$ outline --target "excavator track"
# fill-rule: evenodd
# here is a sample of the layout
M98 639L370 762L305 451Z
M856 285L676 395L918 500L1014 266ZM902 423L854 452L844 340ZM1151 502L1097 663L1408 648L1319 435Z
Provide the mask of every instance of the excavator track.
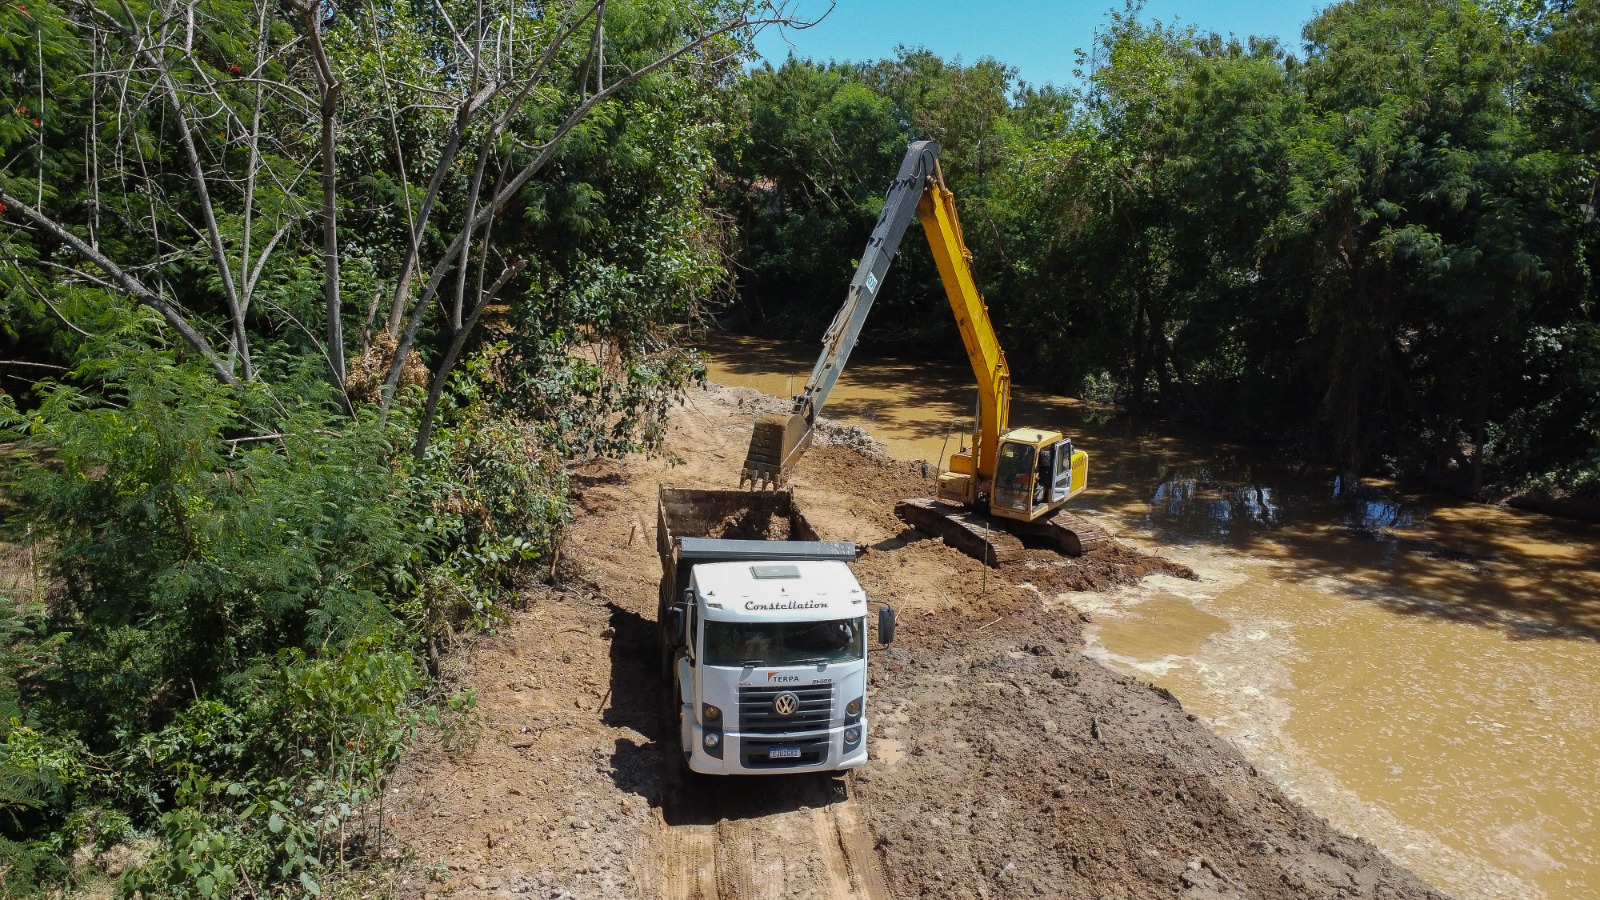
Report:
M1026 526L1031 528L1043 526L1042 535L1059 547L1065 555L1076 556L1092 554L1102 547L1109 545L1112 539L1106 531L1085 518L1074 513L1062 511L1047 519Z
M925 498L901 500L895 507L896 516L919 531L940 538L947 544L991 566L999 566L1009 561L1025 548L1019 538L1003 529L1002 520L965 508Z
M1076 514L1064 512L1030 523L994 517L966 508L924 498L902 500L895 507L896 516L919 531L941 538L945 543L989 565L998 567L1014 559L1025 547L1021 536L1041 539L1065 555L1076 556L1092 553L1111 542L1110 535L1098 526Z

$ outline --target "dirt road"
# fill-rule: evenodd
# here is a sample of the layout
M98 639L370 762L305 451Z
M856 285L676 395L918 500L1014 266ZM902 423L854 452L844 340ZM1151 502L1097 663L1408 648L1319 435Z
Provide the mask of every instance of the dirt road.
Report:
M899 607L901 625L895 649L872 651L869 710L871 762L852 776L712 780L689 787L666 781L656 733L654 504L658 484L733 487L754 412L775 402L751 392L715 388L695 392L674 422L665 454L593 467L577 476L578 513L555 587L534 592L528 607L457 659L456 675L478 698L473 724L418 746L403 763L385 803L397 856L387 884L402 897L678 898L1149 897L1441 897L1414 876L1293 804L1175 701L1080 656L1079 617L1071 609L1048 611L1040 597L1189 572L1118 547L1079 562L1033 553L997 572L900 526L892 501L929 490L920 465L877 457L864 434L834 430L809 454L796 479L796 496L822 535L867 548L855 569L868 592Z
M663 807L659 868L640 881L641 894L672 900L755 898L762 900L805 898L889 900L890 894L861 812L843 779L812 775L783 778L771 784L754 785L718 780L689 791L670 791Z

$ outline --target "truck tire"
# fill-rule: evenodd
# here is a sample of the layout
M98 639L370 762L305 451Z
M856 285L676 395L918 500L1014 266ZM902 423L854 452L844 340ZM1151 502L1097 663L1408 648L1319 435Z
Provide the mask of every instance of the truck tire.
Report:
M681 740L679 689L675 679L669 676L663 683L663 693L660 712L659 737L662 758L665 768L664 776L667 784L680 787L688 783L694 776L683 751Z

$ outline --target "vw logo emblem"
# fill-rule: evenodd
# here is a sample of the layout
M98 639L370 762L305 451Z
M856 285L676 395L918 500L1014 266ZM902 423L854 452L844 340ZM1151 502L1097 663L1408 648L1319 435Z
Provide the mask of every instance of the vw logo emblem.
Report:
M773 702L773 709L778 715L786 717L793 716L798 709L799 699L795 693L786 691L777 695Z

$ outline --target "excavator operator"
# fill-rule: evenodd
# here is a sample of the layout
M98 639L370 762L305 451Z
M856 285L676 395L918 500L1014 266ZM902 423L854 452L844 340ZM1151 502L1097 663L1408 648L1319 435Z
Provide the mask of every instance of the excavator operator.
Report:
M1034 483L1033 501L1036 506L1047 501L1053 478L1055 450L1052 446L1039 451Z

